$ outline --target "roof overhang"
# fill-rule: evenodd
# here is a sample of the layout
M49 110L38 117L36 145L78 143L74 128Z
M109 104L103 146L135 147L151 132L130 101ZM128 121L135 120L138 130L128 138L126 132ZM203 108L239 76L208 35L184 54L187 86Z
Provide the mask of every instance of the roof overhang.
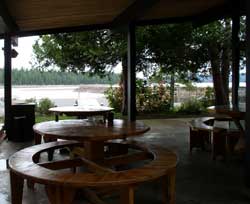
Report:
M0 37L7 33L19 36L26 36L46 34L50 33L71 32L118 27L132 21L139 25L192 21L207 21L217 19L228 16L232 13L232 3L234 0L152 0L78 0L42 0L6 0L0 2ZM241 0L237 3L241 4L246 0Z

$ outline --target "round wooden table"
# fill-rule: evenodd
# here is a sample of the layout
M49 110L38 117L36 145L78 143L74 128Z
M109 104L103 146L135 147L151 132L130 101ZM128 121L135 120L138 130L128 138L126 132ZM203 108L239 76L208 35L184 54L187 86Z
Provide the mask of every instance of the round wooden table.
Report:
M56 118L55 120L58 121L60 115L64 114L68 116L87 117L91 116L102 115L104 116L104 119L108 117L108 114L112 112L113 110L113 108L102 106L63 106L59 107L54 107L49 109L50 112L54 113Z
M146 125L141 121L127 122L129 121L114 119L112 125L106 122L98 121L76 119L74 120L70 120L50 121L38 123L33 126L33 129L35 133L36 143L37 144L41 143L41 137L44 136L47 141L54 141L58 139L71 140L79 141L84 144L85 152L86 157L92 160L99 160L103 159L104 155L104 145L105 141L116 139L125 139L129 137L138 136L150 130L150 127Z

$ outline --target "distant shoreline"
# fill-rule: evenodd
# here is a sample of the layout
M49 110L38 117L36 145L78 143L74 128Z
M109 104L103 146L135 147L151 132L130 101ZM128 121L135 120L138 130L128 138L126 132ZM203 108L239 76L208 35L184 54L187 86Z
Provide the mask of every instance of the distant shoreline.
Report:
M12 85L12 87L25 88L31 88L35 87L33 88L42 87L74 87L85 86L92 87L105 86L103 87L117 86L117 84L86 84L72 85L74 84L70 85L66 85L60 84L62 85ZM2 88L5 86L2 84L0 84L0 88Z
M88 84L70 85L65 85L61 84L63 85L12 85L13 88L48 88L46 87L51 88L69 87L67 88L81 87L82 89L82 90L86 91L86 89L97 89L98 87L102 88L106 88L106 89L112 86L112 87L116 87L120 85L116 84ZM194 86L202 88L203 87L213 87L213 82L194 82L193 85ZM246 87L246 83L244 82L240 82L239 85L240 88L244 88ZM177 86L181 87L185 87L185 85L183 84L176 83L175 85L177 88ZM0 89L4 88L4 85L2 84L0 84ZM230 89L232 87L232 83L230 81L229 85Z
M108 84L81 84L79 85L13 85L12 88L17 89L29 89L48 90L54 90L52 89L59 90L67 90L72 89L76 92L83 92L100 93L104 93L110 86L115 87L119 86L116 84L112 85ZM0 85L0 89L4 89L4 85Z

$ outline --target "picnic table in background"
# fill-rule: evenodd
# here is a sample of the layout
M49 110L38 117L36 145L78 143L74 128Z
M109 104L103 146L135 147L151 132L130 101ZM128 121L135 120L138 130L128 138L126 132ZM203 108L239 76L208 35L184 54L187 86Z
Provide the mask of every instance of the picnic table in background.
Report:
M113 108L104 106L62 106L60 107L54 107L49 109L49 111L55 114L55 120L58 121L59 119L59 115L63 115L64 114L68 116L76 116L79 118L84 118L92 116L102 115L104 118L104 120L109 117L108 116L113 110Z

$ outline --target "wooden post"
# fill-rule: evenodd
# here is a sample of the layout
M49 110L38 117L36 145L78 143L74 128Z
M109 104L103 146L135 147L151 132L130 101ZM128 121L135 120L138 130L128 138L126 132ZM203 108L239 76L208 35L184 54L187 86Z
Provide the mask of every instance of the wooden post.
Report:
M7 137L9 138L11 135L10 136L11 126L11 106L12 102L11 83L11 44L11 36L7 34L5 35L4 44L4 64L5 62L4 69L4 99L5 105L4 103L5 111L5 120L4 124L6 132Z
M68 204L73 202L76 191L76 190L72 188L62 187L60 186L46 185L45 188L48 198L51 204Z
M124 187L121 189L120 198L120 204L134 204L134 190L132 186L126 186L128 187Z
M246 1L246 106L245 125L245 129L246 149L245 158L246 166L245 164L246 170L246 177L245 182L246 180L246 185L250 187L250 1Z
M239 8L238 4L240 4L236 1L233 1L234 10L232 20L232 101L233 107L238 107L238 98L239 80L239 72L240 54L240 42L239 38L240 22Z
M128 51L127 50L128 56L128 73L127 71L128 87L127 89L128 93L128 120L131 121L135 121L136 119L136 48L135 25L134 23L130 23L128 29L128 43L127 47Z
M21 177L17 175L12 171L10 171L10 176L11 192L11 198L12 204L22 204L23 192L23 187L24 179Z

